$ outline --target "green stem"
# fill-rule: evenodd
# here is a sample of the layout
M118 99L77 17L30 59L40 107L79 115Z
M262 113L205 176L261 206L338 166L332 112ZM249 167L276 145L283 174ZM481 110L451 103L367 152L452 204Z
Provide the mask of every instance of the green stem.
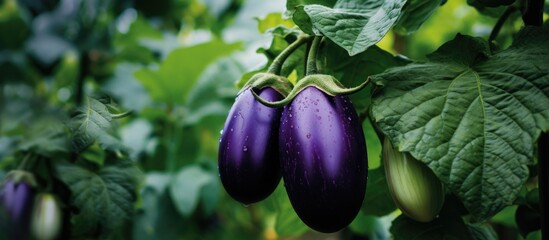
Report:
M507 7L507 8L504 12L500 17L496 23L496 24L492 30L492 31L488 39L489 44L490 43L495 40L500 31L503 26L503 25L512 13L518 9L513 5L511 5Z
M295 41L286 47L273 61L268 70L268 73L271 73L276 75L280 75L282 68L283 65L287 58L296 50L305 43L309 41L312 37L307 35L303 35L298 37Z
M318 69L316 65L317 54L318 50L320 44L319 44L322 38L321 36L315 36L315 37L310 48L307 60L307 66L306 75L310 75L319 74Z
M84 96L84 90L85 80L88 70L89 60L87 51L85 51L80 54L79 61L79 74L75 88L75 90L74 101L76 106L81 106L83 102Z
M32 155L31 153L27 153L23 159L23 161L19 164L18 169L21 170L25 170L25 169L29 164L30 158L31 160Z
M543 22L543 18L544 0L526 0L526 6L522 14L522 18L525 25L536 26L542 26Z
M134 112L130 110L131 111L128 111L116 114L111 114L111 117L114 119L118 119L123 118L132 114Z

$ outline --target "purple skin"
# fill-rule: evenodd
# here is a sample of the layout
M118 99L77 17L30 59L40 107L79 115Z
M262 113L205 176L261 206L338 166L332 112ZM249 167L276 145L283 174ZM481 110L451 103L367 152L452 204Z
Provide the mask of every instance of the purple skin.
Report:
M294 209L302 221L311 228L321 232L329 233L340 230L352 222L360 209L363 201L367 183L367 155L364 136L361 124L353 105L346 96L330 97L317 88L311 86L304 89L293 99L292 103L285 107L281 118L280 135L280 149L282 173L288 195Z
M25 182L16 183L11 180L7 180L0 190L0 208L2 208L1 213L5 213L6 222L2 226L6 228L9 238L7 239L27 239L28 235L33 204L35 193L34 189Z
M267 107L256 101L249 88L240 93L231 109L225 124L220 141L218 161L219 174L224 187L231 197L244 204L251 204L262 200L269 196L277 186L281 178L278 150L278 137L279 121L282 109L272 108ZM282 100L283 96L270 87L259 90L259 96L270 101Z

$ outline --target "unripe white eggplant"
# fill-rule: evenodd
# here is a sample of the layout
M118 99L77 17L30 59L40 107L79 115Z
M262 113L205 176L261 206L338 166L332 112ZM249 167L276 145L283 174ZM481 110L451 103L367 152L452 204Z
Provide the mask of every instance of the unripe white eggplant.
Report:
M62 225L62 213L58 202L54 195L48 193L44 193L36 196L36 201L33 212L31 231L35 239L42 240L47 240L56 239L60 232Z
M383 158L386 176L390 192L397 206L404 214L413 219L420 222L428 222L434 219L440 211L444 202L444 186L432 171L424 164L415 159L408 153L404 153L394 149L389 140L385 138L383 148Z

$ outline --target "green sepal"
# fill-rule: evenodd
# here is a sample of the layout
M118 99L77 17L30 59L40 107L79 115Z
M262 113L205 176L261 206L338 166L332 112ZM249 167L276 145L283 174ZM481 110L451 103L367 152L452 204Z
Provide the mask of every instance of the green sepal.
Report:
M20 182L24 182L28 184L32 187L36 187L37 183L33 174L27 171L21 170L12 170L7 174L2 183L2 186L5 181L10 180L11 180L16 183Z
M312 74L314 75L309 75L298 81L295 86L287 96L283 99L279 101L270 102L260 97L256 93L252 91L253 94L256 99L263 104L270 107L281 107L287 104L292 101L294 97L304 89L310 86L314 86L325 93L331 96L346 95L354 93L362 89L369 83L369 78L358 86L350 88L346 88L334 77L330 75L318 74Z
M261 89L265 87L270 87L282 95L287 96L291 92L292 88L292 84L287 78L270 73L257 73L251 77L248 81L240 91L239 93L251 87L252 89L257 90Z

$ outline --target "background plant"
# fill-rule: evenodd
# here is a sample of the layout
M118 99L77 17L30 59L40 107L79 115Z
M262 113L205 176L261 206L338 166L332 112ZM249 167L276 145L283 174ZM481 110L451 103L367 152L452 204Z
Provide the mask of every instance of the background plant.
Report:
M56 193L68 217L62 234L76 238L194 239L320 238L325 236L310 230L301 223L291 208L282 184L263 202L245 207L230 198L221 188L216 167L219 132L238 89L255 73L266 70L272 60L302 32L326 36L318 57L324 73L335 76L347 87L356 86L370 76L373 84L350 96L362 120L368 149L369 181L362 211L349 227L332 235L339 238L406 239L411 236L437 239L443 236L464 239L537 239L541 229L525 223L540 216L539 206L546 191L537 191L545 177L542 170L547 155L544 151L547 140L549 109L549 52L547 22L548 5L541 1L440 0L370 1L363 4L352 1L308 0L269 1L213 0L110 1L52 0L42 1L2 0L0 7L0 177L19 167L24 158L30 162L25 168L36 176L39 190ZM399 214L389 195L380 159L382 135L387 135L395 146L428 165L449 190L445 205L438 219L424 225ZM304 77L305 46L290 56L282 68L282 74L294 82Z

